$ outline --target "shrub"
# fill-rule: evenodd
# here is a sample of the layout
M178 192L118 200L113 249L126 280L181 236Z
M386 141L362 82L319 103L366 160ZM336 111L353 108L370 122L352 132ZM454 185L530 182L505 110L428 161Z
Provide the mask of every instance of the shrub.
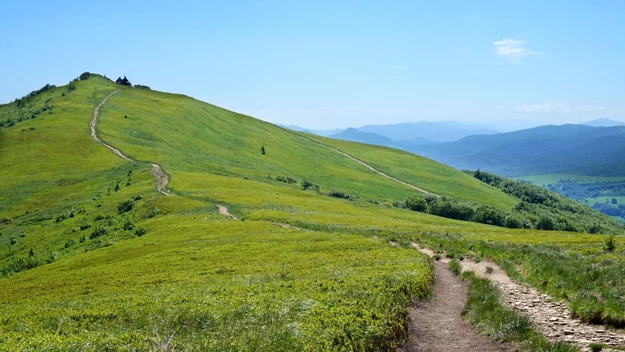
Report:
M328 195L332 197L344 199L349 199L351 196L348 194L342 191L333 190L328 193Z
M513 229L519 228L523 228L523 222L521 218L519 216L515 215L508 215L506 218L504 225L505 227Z
M277 176L276 179L277 180L282 182L292 184L292 183L296 183L298 182L294 179L290 177L284 176Z
M303 190L307 190L309 189L315 191L319 191L319 186L307 180L303 180L301 184Z
M64 246L66 249L72 247L74 244L75 246L76 241L73 239L69 239L65 244Z
M130 220L126 219L123 226L123 230L128 231L133 229L134 227L134 225Z
M118 212L118 214L122 214L128 212L134 208L135 204L133 200L127 200L118 204L117 208Z
M405 202L405 207L411 210L421 212L426 212L428 208L428 204L425 199L419 196L414 196L410 198L408 198Z
M138 237L140 237L147 233L147 229L143 228L137 228L135 231L135 235Z
M90 72L86 72L82 73L79 77L79 80L86 80L90 78L91 74Z
M63 221L67 219L68 218L67 214L63 213L64 214L60 214L56 216L55 221L56 222L58 223Z
M480 205L476 210L474 215L474 219L476 222L498 226L503 226L505 221L505 215L502 211L491 206L485 205Z
M92 239L105 235L107 232L106 228L102 227L98 227L94 229L90 235L89 238Z
M80 224L80 229L81 231L84 230L88 229L92 226L89 224L82 224L81 226Z
M494 269L492 267L488 266L486 268L486 273L489 274L493 273Z
M97 221L105 219L105 217L103 215L99 214L93 219L96 221Z
M611 252L615 250L616 248L616 246L615 237L612 235L605 240L604 246L604 250L607 252Z

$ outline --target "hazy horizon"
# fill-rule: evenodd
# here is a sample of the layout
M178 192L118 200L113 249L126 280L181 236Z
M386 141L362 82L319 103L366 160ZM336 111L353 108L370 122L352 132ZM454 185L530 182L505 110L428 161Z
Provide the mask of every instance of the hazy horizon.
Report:
M625 32L625 25L620 19L625 2L528 1L521 3L444 1L428 4L408 2L321 1L312 3L279 1L240 1L231 3L112 1L105 6L74 1L55 4L39 1L0 4L3 13L13 13L0 24L0 30L8 34L0 46L5 55L0 56L0 73L7 83L0 87L0 102L9 102L49 83L62 86L86 70L114 78L126 74L131 81L164 91L183 94L273 123L296 125L313 129L330 129L418 121L448 121L494 123L525 122L529 125L579 123L599 118L625 120L624 48L617 33Z

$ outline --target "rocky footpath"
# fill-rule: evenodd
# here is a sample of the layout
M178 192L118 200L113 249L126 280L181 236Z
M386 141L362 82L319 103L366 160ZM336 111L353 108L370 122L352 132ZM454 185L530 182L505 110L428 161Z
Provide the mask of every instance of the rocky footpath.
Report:
M506 304L516 310L530 317L538 329L551 341L564 341L578 346L584 351L591 351L590 344L601 344L607 346L601 351L623 351L625 346L625 332L621 330L614 330L598 325L589 325L577 319L571 318L571 314L566 304L558 301L546 294L542 294L535 289L515 282L510 279L506 272L493 262L485 261L478 263L466 259L461 262L464 271L473 271L477 275L488 279L499 288L503 295ZM420 248L416 243L413 247L432 257L435 253L425 248ZM441 262L449 262L449 258L441 258ZM619 349L612 349L608 347L614 347Z

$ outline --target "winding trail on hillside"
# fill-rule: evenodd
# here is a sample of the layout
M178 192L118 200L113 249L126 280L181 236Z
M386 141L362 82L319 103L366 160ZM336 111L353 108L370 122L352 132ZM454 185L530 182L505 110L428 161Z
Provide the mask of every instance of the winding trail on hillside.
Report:
M506 305L511 308L525 315L529 316L537 328L552 342L563 341L576 345L583 351L589 351L589 344L596 343L614 347L625 347L625 331L611 330L599 325L590 325L573 318L566 304L558 301L549 295L542 294L535 289L515 282L509 277L505 271L492 261L482 261L478 263L466 259L461 262L463 271L472 271L478 276L489 279L502 293ZM450 260L444 257L435 262L437 271L449 271L445 268ZM435 255L433 251L420 247L415 243L411 243L413 247L431 257ZM487 273L487 267L492 268L492 273Z
M99 120L100 110L104 104L106 104L112 96L119 92L119 88L106 96L95 108L93 112L92 118L90 121L90 132L91 138L95 140L98 143L104 146L110 150L116 155L128 161L139 162L130 158L125 155L118 149L110 145L103 142L97 135L97 124ZM170 190L166 188L169 181L169 177L157 163L151 163L152 168L151 172L155 179L157 191L164 195L169 196L176 195ZM225 206L216 204L220 214L237 221L237 217L231 214Z
M90 122L90 132L92 139L109 149L116 155L128 161L138 162L130 158L125 155L118 149L110 145L103 142L97 135L97 131L96 129L99 118L100 110L103 105L107 103L112 96L119 92L119 88L106 96L94 110L92 118ZM151 173L155 176L157 191L167 196L174 195L171 191L166 188L169 180L168 176L161 168L158 164L152 163Z
M396 178L385 173L379 170L359 159L347 153L333 147L324 144L301 135L295 134L297 136L305 140L316 144L336 152L360 164L370 170L380 175L399 183L403 185L421 192L425 194L437 195L433 193L416 186L409 183Z
M461 313L467 297L467 283L449 271L443 262L434 262L435 270L433 293L433 300L415 304L411 310L410 317L409 331L411 338L409 342L400 348L397 352L441 352L464 351L482 351L487 352L506 351L505 347L494 342L486 336L479 334L467 321L463 320Z

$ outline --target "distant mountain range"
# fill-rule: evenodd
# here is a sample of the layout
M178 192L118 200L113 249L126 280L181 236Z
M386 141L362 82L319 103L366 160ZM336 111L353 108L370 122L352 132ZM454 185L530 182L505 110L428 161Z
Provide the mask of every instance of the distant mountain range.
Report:
M480 135L470 136L454 142L410 147L407 150L460 169L478 169L506 176L533 175L551 173L567 173L584 175L607 176L625 175L625 126L601 127L568 124L559 126L543 126L514 132L491 135Z
M625 123L607 118L601 118L580 124L554 125L541 126L507 133L498 133L492 126L449 121L441 122L412 122L384 125L370 125L342 130L310 130L296 126L281 126L287 128L312 133L332 138L396 148L408 151L430 158L459 169L478 169L506 176L519 176L552 173L566 173L601 176L618 176L625 175Z
M410 145L413 140L426 140L432 142L452 142L471 135L482 134L494 134L499 132L496 129L479 127L474 124L467 124L451 121L433 122L422 121L418 122L411 122L383 125L368 125L357 128L359 131L366 132L375 133L399 142Z
M314 134L321 136L327 136L339 133L345 130L341 129L321 130L314 130L294 125L290 125L276 124L280 127L296 131L309 133Z
M583 123L583 125L591 126L596 127L608 127L621 126L625 126L625 123L607 118L601 118Z
M452 142L467 136L479 134L493 134L499 132L488 125L480 124L470 124L451 121L435 122L421 121L419 122L408 122L395 124L381 125L366 125L361 127L355 128L327 130L313 130L293 125L278 125L284 128L339 139L371 144L397 147L435 143Z

